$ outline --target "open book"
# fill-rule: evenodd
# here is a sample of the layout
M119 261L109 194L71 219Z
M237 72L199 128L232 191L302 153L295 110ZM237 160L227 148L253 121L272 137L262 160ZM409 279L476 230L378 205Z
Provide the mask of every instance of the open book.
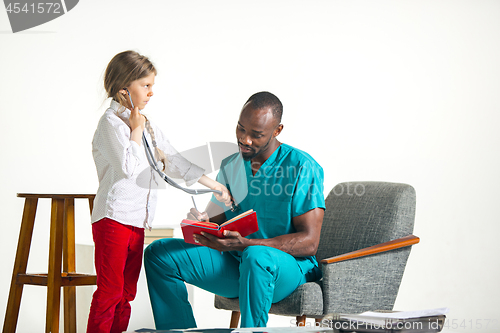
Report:
M219 225L213 222L195 221L184 219L181 223L181 227L185 242L188 243L202 245L194 241L193 234L199 234L203 232L209 233L220 238L224 238L223 234L224 230L234 231L238 231L243 238L258 230L258 225L256 212L252 210L249 210Z

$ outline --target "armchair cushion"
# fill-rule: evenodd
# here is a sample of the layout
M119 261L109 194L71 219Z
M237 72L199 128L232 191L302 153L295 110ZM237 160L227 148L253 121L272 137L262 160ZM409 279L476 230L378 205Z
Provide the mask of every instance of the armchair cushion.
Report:
M293 293L283 300L272 305L270 313L288 316L299 316L306 314L321 316L323 315L323 293L321 289L321 281L306 283L298 287ZM239 303L238 298L227 298L216 295L215 298L215 307L219 309L223 309L235 311L239 311Z

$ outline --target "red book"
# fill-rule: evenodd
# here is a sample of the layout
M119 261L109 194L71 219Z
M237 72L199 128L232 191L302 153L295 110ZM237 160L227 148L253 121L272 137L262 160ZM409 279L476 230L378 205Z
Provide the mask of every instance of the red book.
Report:
M224 230L237 231L244 237L258 230L258 225L256 212L250 210L237 216L232 219L225 222L220 225L212 222L196 221L185 219L181 222L181 227L185 242L193 244L202 245L194 241L193 234L200 234L202 231L216 236L220 238L224 238L223 234Z

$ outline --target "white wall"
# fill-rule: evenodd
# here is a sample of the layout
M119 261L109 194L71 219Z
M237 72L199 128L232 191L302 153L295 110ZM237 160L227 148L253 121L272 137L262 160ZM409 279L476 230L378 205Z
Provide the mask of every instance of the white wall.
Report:
M52 193L61 192L94 193L98 185L91 153L91 140L97 121L108 103L103 103L102 74L113 54L131 48L151 57L159 71L155 87L155 95L146 110L180 151L215 141L233 141L238 112L246 99L254 92L268 90L276 94L284 104L282 141L306 150L324 166L326 189L342 181L369 180L411 183L417 190L417 213L414 233L423 239L413 248L395 308L403 310L450 306L449 318L458 326L457 331L494 332L492 326L485 328L487 320L500 320L498 308L500 268L497 257L500 247L496 240L500 230L498 214L500 171L498 124L500 119L500 1L171 1L110 1L84 0L65 16L26 32L11 34L6 12L0 8L0 107L2 127L0 214L3 230L1 234L0 313L4 317L23 205L16 192ZM27 286L21 308L19 332L36 332L44 327L45 288ZM49 202L40 204L29 266L30 271L47 271ZM170 189L163 191L155 224L176 225L190 207L190 198ZM207 305L196 309L199 326L225 326L227 321L218 318L220 312L212 309L210 296L202 296ZM77 243L92 244L87 208L84 203L77 205ZM149 325L149 318L135 315L149 310L146 294L133 307L133 330Z

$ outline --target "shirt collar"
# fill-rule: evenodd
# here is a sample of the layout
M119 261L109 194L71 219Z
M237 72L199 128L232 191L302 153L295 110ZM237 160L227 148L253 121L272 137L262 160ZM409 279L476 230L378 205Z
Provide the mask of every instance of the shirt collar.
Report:
M281 150L283 144L280 144L273 153L265 162L264 164L269 165L273 165L279 158Z
M126 108L116 101L115 100L111 100L110 108L111 108L118 117L125 121L125 120L128 121L130 117L131 113L131 111L127 108Z
M272 165L275 164L281 154L280 154L283 144L282 142L277 148L261 166L257 172L254 177L255 177L261 174L267 175L270 171ZM252 175L251 166L251 161L244 161L247 169L251 176Z

